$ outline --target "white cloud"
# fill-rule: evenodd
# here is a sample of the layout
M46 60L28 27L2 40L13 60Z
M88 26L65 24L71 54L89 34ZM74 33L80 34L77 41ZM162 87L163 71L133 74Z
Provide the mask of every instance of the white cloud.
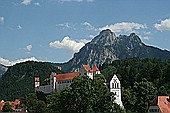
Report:
M144 34L145 35L152 35L152 34L149 30L149 32L145 31Z
M94 35L89 35L88 38L94 38L96 36Z
M63 48L69 50L71 50L73 52L78 52L80 48L81 49L85 44L86 43L89 41L85 40L76 41L67 36L68 37L63 37L65 38L61 41L57 41L51 42L49 44L50 47L55 48Z
M40 6L40 4L41 3L37 2L33 4L36 6Z
M22 28L21 24L20 26L19 24L17 27L18 30L21 30Z
M169 19L161 20L161 22L160 23L156 23L155 26L156 29L161 31L166 30L170 30L170 17Z
M31 0L23 0L22 4L27 5L31 4Z
M142 40L150 40L150 37L146 36L142 38L144 39Z
M98 29L97 29L92 25L88 22L84 22L83 24L86 28L87 30L98 31Z
M85 44L91 41L92 40L82 39L79 41L82 42Z
M11 61L7 59L1 58L0 56L0 64L2 64L6 66L12 66L16 64L17 63L19 63L29 61L39 61L34 57L32 57L23 59L15 60L16 61Z
M31 45L27 45L24 49L28 51L31 51L32 49L32 45L30 44Z
M4 17L2 16L0 16L0 25L3 24L4 24Z
M74 29L75 31L75 29L74 25L71 24L67 22L59 24L58 24L55 26L61 27L63 29Z
M128 33L132 32L136 32L136 30L147 28L148 27L144 24L142 24L131 22L122 22L120 23L116 23L112 25L108 25L101 28L99 28L99 30L103 30L108 29L112 30L114 32L124 32Z

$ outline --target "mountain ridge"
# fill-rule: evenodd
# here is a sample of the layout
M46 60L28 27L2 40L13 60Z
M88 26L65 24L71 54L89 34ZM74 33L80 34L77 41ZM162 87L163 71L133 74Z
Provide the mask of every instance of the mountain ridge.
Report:
M134 33L132 33L128 36L126 35L122 35L116 36L115 33L108 29L100 32L97 36L93 38L91 42L86 43L79 51L79 52L74 54L73 58L71 59L67 62L60 64L55 64L61 67L65 71L73 71L80 67L81 64L86 64L92 66L94 63L98 65L99 66L103 64L105 62L111 63L112 61L121 59L137 57L142 58L152 58L169 59L170 57L170 52L166 50L162 50L156 47L150 46L143 43L139 36Z

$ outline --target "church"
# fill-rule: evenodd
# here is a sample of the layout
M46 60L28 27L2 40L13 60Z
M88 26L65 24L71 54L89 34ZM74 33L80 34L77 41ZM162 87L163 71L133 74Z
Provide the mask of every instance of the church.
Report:
M113 92L115 95L115 101L114 99L115 103L116 103L122 107L123 107L123 105L121 99L121 86L120 81L116 75L114 73L114 75L111 80L110 83L110 92Z
M35 77L34 80L35 84L34 82L35 92L39 92L41 91L46 94L51 94L55 92L58 92L62 90L67 87L70 88L70 86L74 77L79 76L87 76L92 79L94 79L94 76L98 74L102 74L101 73L97 66L96 65L95 63L91 69L88 65L84 65L84 63L80 68L79 70L78 68L78 72L73 72L62 74L57 74L53 72L51 73L50 78L50 84L48 85L41 86L40 83L40 79L39 77ZM110 81L109 85L110 91L111 93L112 91L115 95L115 100L113 101L122 107L123 107L123 105L121 99L121 84L117 76L115 74Z

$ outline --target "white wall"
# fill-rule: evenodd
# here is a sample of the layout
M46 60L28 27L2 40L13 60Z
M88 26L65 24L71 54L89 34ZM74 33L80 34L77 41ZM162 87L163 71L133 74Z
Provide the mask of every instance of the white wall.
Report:
M115 96L114 96L116 99L115 98L114 102L121 106L123 106L121 99L121 85L119 80L116 75L114 75L111 80L110 83L110 92L116 93L115 94Z
M56 90L54 91L58 91L57 92L62 90L67 87L70 88L71 83L70 79L69 81L64 81L56 82Z
M46 85L44 86L37 87L36 86L35 91L41 91L46 94L52 93L51 86L52 85Z

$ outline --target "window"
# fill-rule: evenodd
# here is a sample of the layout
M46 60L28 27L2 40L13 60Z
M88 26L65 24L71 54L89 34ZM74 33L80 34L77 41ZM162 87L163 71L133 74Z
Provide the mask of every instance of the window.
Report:
M119 88L119 83L117 83L117 88Z
M114 83L112 83L112 88L114 88Z
M113 83L117 83L117 79L113 79Z

